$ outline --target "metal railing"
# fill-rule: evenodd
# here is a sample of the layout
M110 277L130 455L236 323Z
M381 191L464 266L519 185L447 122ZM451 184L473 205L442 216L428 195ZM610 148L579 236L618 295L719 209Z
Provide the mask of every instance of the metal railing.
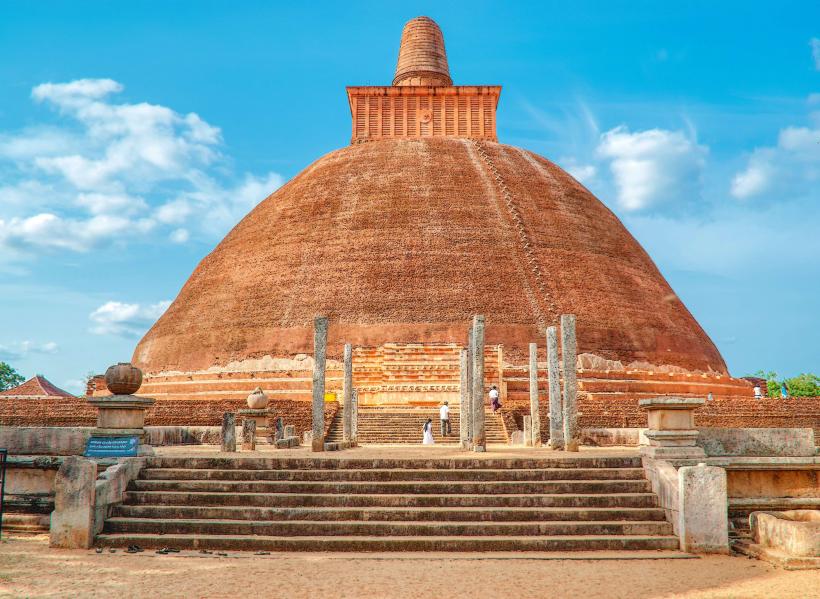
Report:
M4 509L4 497L7 466L7 459L8 451L5 449L0 449L0 538L2 538L3 517Z

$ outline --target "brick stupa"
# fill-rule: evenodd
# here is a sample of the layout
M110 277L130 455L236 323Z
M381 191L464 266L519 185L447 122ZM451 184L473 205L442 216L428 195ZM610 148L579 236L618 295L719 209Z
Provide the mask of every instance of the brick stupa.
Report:
M419 16L404 27L395 77L391 86L348 87L347 92L352 118L352 144L323 156L255 207L196 268L173 303L137 346L132 361L145 371L147 384L173 372L199 384L173 390L154 387L144 391L158 398L219 398L216 372L267 370L312 351L312 321L317 313L331 317L329 357L340 357L345 341L377 353L407 346L421 356L414 364L424 364L424 348L464 345L471 315L485 314L487 347L498 348L499 363L525 364L528 342L544 343L545 328L567 313L577 314L579 352L595 362L726 374L726 366L718 350L639 244L605 205L559 166L530 151L497 143L496 114L501 86L453 86L441 31L433 20Z

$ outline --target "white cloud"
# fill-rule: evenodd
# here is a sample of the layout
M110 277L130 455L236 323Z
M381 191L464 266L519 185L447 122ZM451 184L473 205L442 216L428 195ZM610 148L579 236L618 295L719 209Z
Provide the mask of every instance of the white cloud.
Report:
M812 49L812 53L816 69L820 71L820 38L812 38L810 42Z
M170 301L161 301L154 304L146 305L124 303L110 300L96 309L88 316L94 324L91 329L92 333L100 335L114 335L126 337L139 337L163 314L170 304Z
M617 192L617 204L626 211L637 211L665 204L679 204L699 199L702 175L708 148L698 144L683 132L659 129L631 132L622 125L603 134L597 149L597 155L609 161Z
M809 119L815 122L815 126L789 126L779 132L776 146L756 148L749 157L745 168L734 176L731 187L731 194L738 199L745 199L756 196L764 196L767 192L777 190L778 197L808 195L817 196L820 185L820 113L809 113Z
M221 151L221 131L193 113L182 114L162 105L119 102L113 97L125 88L112 79L83 79L65 83L44 83L32 89L32 99L55 110L62 117L56 126L33 126L14 133L0 132L0 246L10 250L5 256L57 249L84 251L110 243L148 242L145 233L162 233L161 239L180 244L183 235L212 237L224 234L251 208L283 183L281 176L272 173L259 177L249 174L233 176ZM122 236L127 229L141 232L143 236Z
M21 342L15 342L9 345L4 345L0 344L0 360L19 360L24 358L31 354L42 354L53 355L59 351L58 343L51 341L39 344L26 340Z

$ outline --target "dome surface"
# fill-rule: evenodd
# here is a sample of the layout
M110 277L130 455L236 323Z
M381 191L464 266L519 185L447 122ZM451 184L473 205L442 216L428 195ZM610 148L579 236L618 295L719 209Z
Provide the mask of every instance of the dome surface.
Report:
M591 353L609 359L726 372L725 364L713 343L671 289L650 258L612 212L562 169L532 152L492 142L445 138L391 139L348 146L322 157L253 209L197 267L171 306L138 344L132 361L148 373L201 370L233 361L266 356L285 357L312 352L312 318L322 313L331 319L329 356L340 355L343 342L370 347L386 343L465 342L468 323L474 313L487 316L486 343L505 345L505 357L525 356L528 342L543 344L545 327L557 324L561 313L577 314L579 353Z

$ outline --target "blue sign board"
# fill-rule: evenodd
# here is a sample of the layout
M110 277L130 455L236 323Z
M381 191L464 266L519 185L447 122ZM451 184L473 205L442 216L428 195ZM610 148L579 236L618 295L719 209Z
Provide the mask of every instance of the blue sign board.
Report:
M93 437L89 438L84 455L87 457L127 457L136 456L139 443L138 437L133 436L127 437Z

